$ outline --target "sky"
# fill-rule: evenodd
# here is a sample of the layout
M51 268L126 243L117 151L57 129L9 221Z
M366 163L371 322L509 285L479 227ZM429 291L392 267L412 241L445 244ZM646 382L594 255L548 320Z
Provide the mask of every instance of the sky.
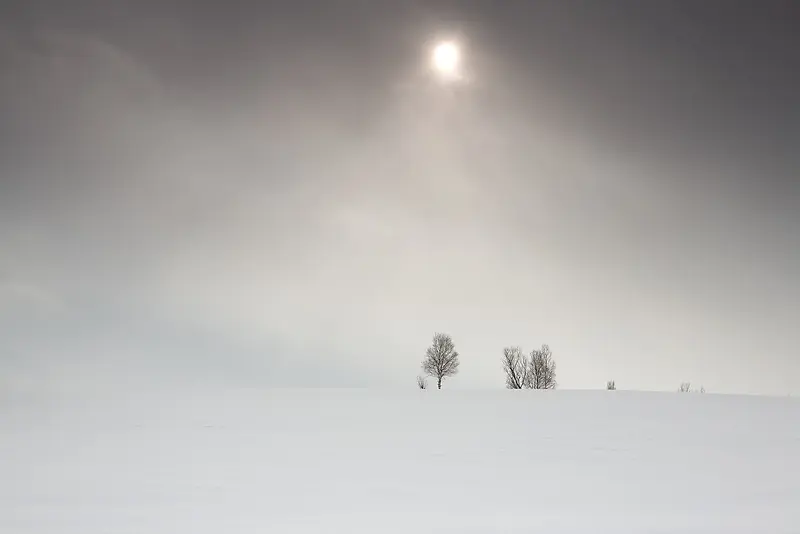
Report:
M547 343L554 354L560 388L602 388L613 378L619 389L674 390L685 380L716 393L800 394L800 5L789 1L569 1L255 1L9 0L0 4L0 388L180 387L355 387L412 388L434 331L450 333L461 356L460 374L445 381L445 389L503 388L502 348L514 344L528 351ZM430 69L431 47L443 39L458 43L462 60L458 80L445 80Z

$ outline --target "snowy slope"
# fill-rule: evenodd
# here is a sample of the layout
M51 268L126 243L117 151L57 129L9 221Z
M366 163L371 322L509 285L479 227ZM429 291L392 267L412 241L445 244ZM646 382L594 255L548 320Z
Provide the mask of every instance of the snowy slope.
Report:
M182 533L476 533L770 533L800 533L800 402L794 399L669 393L579 392L318 391L320 390L155 395L30 397L12 396L0 399L0 532L17 534Z

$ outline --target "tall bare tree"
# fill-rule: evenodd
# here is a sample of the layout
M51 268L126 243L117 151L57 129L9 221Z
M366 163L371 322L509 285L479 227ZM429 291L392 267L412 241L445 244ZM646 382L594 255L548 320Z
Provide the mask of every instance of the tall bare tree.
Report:
M458 352L455 349L452 339L449 335L441 333L434 333L432 345L427 349L425 357L422 363L422 369L430 376L436 378L438 389L441 389L442 380L447 377L457 374L459 366Z
M556 365L553 359L549 346L545 344L540 350L532 350L528 364L529 387L533 389L555 389L557 385L556 378Z
M528 386L529 365L527 356L522 351L520 347L516 346L514 347L507 347L503 349L503 366L506 376L506 385L508 389L522 389Z

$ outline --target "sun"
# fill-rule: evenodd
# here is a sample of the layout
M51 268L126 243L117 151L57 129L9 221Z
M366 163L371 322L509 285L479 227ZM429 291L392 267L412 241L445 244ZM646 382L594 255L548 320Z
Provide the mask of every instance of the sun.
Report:
M443 76L450 78L458 76L461 57L459 48L456 43L449 41L443 41L434 46L432 56L432 65L436 72Z

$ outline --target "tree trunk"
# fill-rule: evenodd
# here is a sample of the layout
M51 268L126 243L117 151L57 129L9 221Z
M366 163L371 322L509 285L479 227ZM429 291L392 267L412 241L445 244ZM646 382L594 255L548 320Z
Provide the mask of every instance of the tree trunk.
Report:
M438 377L437 386L438 384L438 389L441 389L442 377Z

